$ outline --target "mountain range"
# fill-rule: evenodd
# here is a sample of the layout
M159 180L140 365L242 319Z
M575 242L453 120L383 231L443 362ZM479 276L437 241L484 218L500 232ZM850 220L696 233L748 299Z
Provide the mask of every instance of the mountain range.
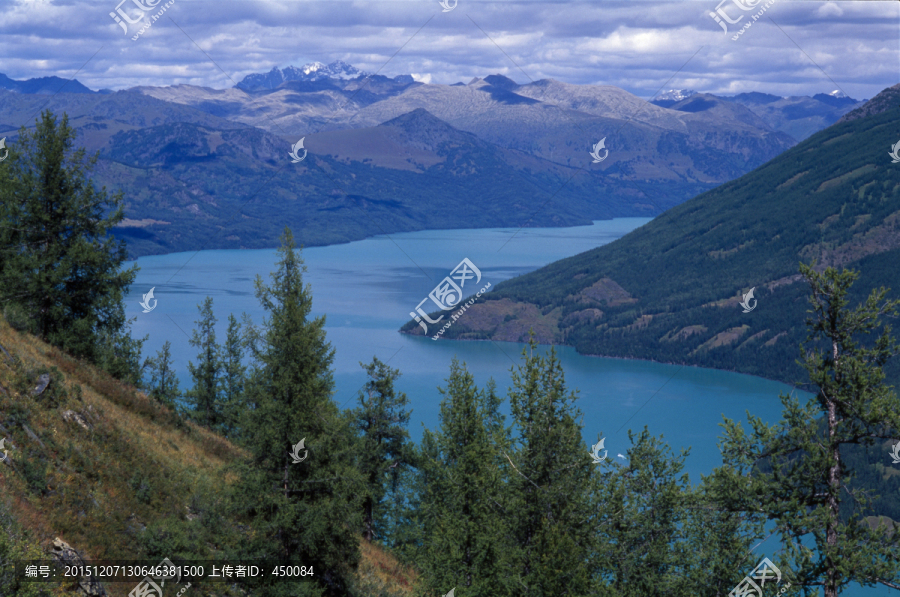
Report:
M820 93L811 97L805 96L782 97L758 92L744 93L732 96L712 96L721 100L739 104L747 108L763 120L772 129L785 133L800 141L836 122L845 114L862 105L868 100L859 101L848 97L838 90L828 94ZM681 111L690 111L702 105L692 98L698 94L694 90L669 90L650 100L652 104Z
M111 93L109 90L93 91L76 80L67 80L56 76L35 78L21 81L12 79L1 73L0 74L0 89L4 89L18 93L29 94L52 95L60 92L80 94Z
M828 266L858 270L850 305L863 301L873 287L900 290L900 170L887 153L897 141L896 121L900 118L900 84L883 91L864 106L845 115L840 122L816 134L753 171L679 205L614 242L501 283L475 303L444 333L445 338L523 341L532 328L541 342L569 344L584 354L634 358L739 371L793 383L805 378L795 361L800 357L799 346L805 339L808 288L799 274L798 264L815 262L819 271ZM885 367L891 383L900 383L900 365L895 358ZM412 320L401 331L421 335L423 330ZM740 305L753 290L749 313Z
M549 79L521 85L499 74L452 85L423 84L404 74L393 78L366 74L346 63L333 61L249 75L230 90L185 85L134 88L110 93L93 92L74 80L0 80L0 132L14 148L16 130L44 108L67 116L79 133L78 143L101 155L93 180L112 191L123 191L127 218L115 233L127 241L131 257L204 248L260 248L274 246L283 225L290 225L303 245L332 244L390 232L482 226L571 226L611 217L655 215L717 185L736 178L792 147L796 142L745 105L706 94L692 94L668 108L651 104L617 87L569 84ZM301 138L308 155L302 163L292 164L287 152ZM609 154L595 163L588 152L602 139Z

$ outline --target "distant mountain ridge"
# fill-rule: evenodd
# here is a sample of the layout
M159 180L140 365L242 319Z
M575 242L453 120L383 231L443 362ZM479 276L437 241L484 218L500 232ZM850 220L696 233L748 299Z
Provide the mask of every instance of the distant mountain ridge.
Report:
M499 74L475 79L465 85L437 85L375 75L351 80L288 81L273 90L256 91L251 99L240 89L218 90L181 85L170 87L142 87L136 89L160 100L192 106L199 110L294 139L315 133L344 129L373 127L421 107L458 129L471 132L492 143L569 166L581 163L594 143L616 131L622 136L606 140L612 154L606 166L617 164L622 176L633 176L640 171L642 180L655 183L661 180L710 183L727 180L746 169L746 163L759 164L795 143L790 137L774 131L744 107L701 114L680 113L661 108L613 86L578 86L548 79L521 85ZM671 153L673 159L656 159Z
M206 125L176 122L118 132L103 146L96 181L125 191L127 220L113 232L127 241L132 256L203 248L267 248L288 224L305 246L350 242L375 234L430 229L471 227L474 217L481 225L518 226L539 211L553 190L560 190L558 201L543 208L541 221L560 226L587 225L593 220L646 212L645 199L597 173L560 165L488 143L474 134L457 130L421 108L372 128L324 132L304 138L309 153L301 163L284 166L289 145L273 134L251 127L216 128L214 118ZM674 189L681 197L696 194L703 184ZM675 204L668 196L654 196L659 205ZM595 199L599 191L607 197L601 203Z
M398 96L417 84L411 75L399 75L392 79L368 73L338 59L328 64L313 62L300 67L272 68L268 73L251 73L233 87L247 93L264 94L276 92L280 89L304 93L323 92L327 97L309 98L315 102L322 99L335 101L335 92L356 100L353 105L344 108L359 108L371 103ZM847 97L839 89L827 94L818 93L811 97L801 96L786 98L758 92L743 93L733 96L704 95L743 105L758 116L772 130L782 132L799 141L836 122L846 113L864 103ZM220 102L224 98L221 90L197 88L188 95L173 91L188 89L192 86L177 85L164 88L139 87L142 91L160 99L193 104L218 116L235 117L248 124L282 134L299 135L337 127L372 126L384 120L361 123L342 122L319 110L308 118L299 121L287 131L277 131L267 126L268 117L257 114L257 119L241 118L233 109L246 101L235 104L231 95L226 109ZM17 81L0 74L0 88L26 94L54 94L59 92L87 94L114 92L107 90L93 91L76 80L67 81L58 77L46 77ZM685 101L698 94L695 90L669 89L650 101L654 105L679 111ZM509 99L523 100L514 90L523 87L503 75L491 75L483 79L475 78L468 85L483 81L497 90L493 94L496 99L501 99L498 93L506 92ZM410 108L422 107L438 114L435 106L421 104ZM462 82L446 87L467 87ZM291 105L285 105L278 110L283 113ZM571 90L586 86L569 86ZM394 113L385 117L391 118L400 114Z
M747 106L707 94L672 92L671 98L687 96L669 110L610 85L575 85L549 79L521 84L498 73L455 85L425 84L406 74L392 78L368 74L337 60L249 75L236 87L216 89L187 85L140 87L108 94L90 92L37 94L46 84L14 82L15 91L0 88L0 134L14 147L17 129L43 107L60 116L64 111L79 134L78 143L102 155L95 182L124 193L127 219L115 232L127 240L131 256L210 248L258 248L276 246L281 225L290 225L305 246L343 242L391 232L472 226L472 214L466 209L446 211L462 190L478 196L481 226L571 226L605 218L654 215L715 186L739 176L790 148L796 142ZM291 146L303 138L309 154L305 162L282 169ZM602 138L610 154L600 163L593 163L589 151ZM270 185L262 183L275 171L280 172Z
M656 97L652 99L652 103L662 107L668 107L698 93L695 90L671 89L657 95Z
M769 128L745 108L716 100L716 108L695 113L666 110L612 86L578 86L550 80L521 85L502 75L490 75L461 86L428 85L406 78L367 77L285 81L273 90L211 89L185 85L132 89L111 94L55 94L51 98L0 90L0 131L14 147L18 127L43 107L68 116L83 146L102 155L94 181L125 194L126 220L114 233L127 240L130 256L212 248L261 248L274 246L283 225L291 226L300 243L309 246L346 242L384 233L430 229L472 227L473 218L481 226L572 226L606 218L652 215L737 176L792 146L792 139ZM287 166L289 148L302 137L309 154L302 163ZM590 147L604 137L611 154L600 164L591 164ZM461 205L460 193L480 198L475 204Z
M799 344L804 341L807 290L798 273L798 263L816 261L818 270L828 266L853 268L860 272L851 297L854 304L865 299L872 288L889 287L894 299L900 292L900 171L887 154L896 140L896 123L900 116L900 85L886 89L844 122L831 126L749 173L683 203L614 242L501 283L472 307L443 334L447 338L522 342L532 328L542 342L572 345L581 353L711 367L760 375L791 383L804 378L796 362ZM900 384L900 359L895 358L885 367L891 384ZM738 304L752 287L758 307L745 314ZM412 320L401 331L420 336L422 329ZM839 138L841 151L833 150Z
M111 93L108 89L96 92L88 88L76 80L67 80L56 76L35 78L24 80L13 80L0 72L0 89L6 89L14 92L26 94L32 94L51 95L62 91L66 93L88 94L101 93Z
M811 97L803 96L783 97L757 92L742 93L734 96L718 96L682 90L671 90L651 101L657 105L680 111L695 105L695 96L701 95L744 106L755 114L771 128L789 135L799 141L839 121L844 114L864 104L867 100L859 101L848 97L836 90L828 94L818 93Z

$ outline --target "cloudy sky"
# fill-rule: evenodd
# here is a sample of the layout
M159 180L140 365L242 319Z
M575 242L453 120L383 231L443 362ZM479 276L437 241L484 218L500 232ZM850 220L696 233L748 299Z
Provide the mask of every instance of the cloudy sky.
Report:
M873 1L703 0L675 0L667 2L593 0L581 2L444 0L457 6L445 13L438 0L366 1L297 0L174 0L159 19L134 41L140 22L122 27L109 15L118 9L134 20L157 13L169 0L0 0L0 72L16 80L44 76L74 77L92 89L189 84L218 88L231 87L247 74L316 61L343 60L363 70L390 76L410 73L423 82L450 84L499 72L520 83L547 78L578 84L614 85L648 99L662 89L679 88L721 94L761 91L784 96L827 93L837 89L857 99L869 98L900 81L900 1ZM737 24L727 24L727 34L709 14L717 9ZM736 31L750 21L752 25L735 40ZM751 21L768 4L763 14Z

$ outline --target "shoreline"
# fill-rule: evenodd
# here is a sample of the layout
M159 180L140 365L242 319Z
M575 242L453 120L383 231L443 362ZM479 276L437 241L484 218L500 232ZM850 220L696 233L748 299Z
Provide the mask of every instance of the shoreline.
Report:
M551 344L538 342L538 346L565 347L573 349L577 355L586 357L646 362L661 365L667 365L685 367L745 375L766 381L784 384L796 390L811 393L787 381L774 378L770 378L755 374L732 369L726 369L711 367L695 364L666 362L647 358L630 357L585 353L580 352L572 346L567 344ZM443 338L444 340L464 342L503 342L511 344L524 344L523 342L515 341L487 339L475 339ZM413 337L420 337L419 334L413 334L409 332L398 330L399 333ZM428 335L421 335L422 339L428 339Z
M601 222L612 222L617 220L634 219L646 220L645 224L655 219L644 216L620 216L612 218L594 220L589 224L581 224L569 226L533 226L511 227L488 226L468 228L427 228L375 234L355 239L338 242L318 244L308 244L297 242L297 247L301 249L347 245L356 242L381 238L390 239L394 236L427 232L466 232L492 230L510 232L517 236L524 231L569 229L578 228L590 228ZM278 250L277 239L276 244L270 247L209 248L193 249L187 249L169 252L139 254L135 256L128 255L127 262L136 262L141 258L174 255L181 253L194 253L202 251L257 251ZM126 249L130 249L128 241L121 237L115 235L115 227L109 232L114 238L126 242Z

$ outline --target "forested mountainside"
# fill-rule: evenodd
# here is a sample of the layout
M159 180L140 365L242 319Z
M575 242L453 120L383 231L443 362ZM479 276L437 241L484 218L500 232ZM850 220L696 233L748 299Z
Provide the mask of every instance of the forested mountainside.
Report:
M835 124L746 175L682 204L613 243L551 264L534 272L498 284L445 333L443 337L521 341L532 327L543 342L568 343L582 353L697 365L738 371L791 382L801 379L798 345L804 338L808 288L801 281L797 264L816 261L818 270L828 266L852 268L861 272L854 300L880 285L900 291L900 168L888 154L898 138L900 87L891 87ZM745 314L739 303L752 288L758 307ZM900 367L894 358L887 366L890 381L900 384ZM402 330L421 335L421 328L411 321Z

